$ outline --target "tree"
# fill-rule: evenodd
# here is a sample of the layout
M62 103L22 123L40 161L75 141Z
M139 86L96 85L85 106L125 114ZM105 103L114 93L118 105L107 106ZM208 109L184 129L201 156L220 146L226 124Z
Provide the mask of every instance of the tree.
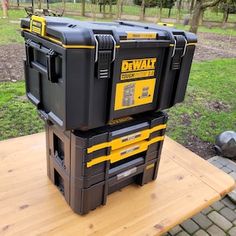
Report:
M219 5L220 10L223 11L222 27L223 25L223 28L228 20L228 17L230 13L236 13L236 0L225 0L222 2L223 3Z
M181 14L181 12L182 0L178 0L177 7L178 12L177 13L177 17L176 17L178 24L180 22Z
M42 5L41 0L38 0L38 9L41 9Z
M146 8L145 4L145 0L142 0L141 8L140 15L140 20L144 20L145 12L145 6Z
M206 10L206 8L215 6L216 5L223 0L214 0L210 1L204 0L196 0L196 1L193 12L190 28L190 32L197 33L198 28L201 15L204 10Z
M169 9L168 14L168 18L170 18L172 8L175 4L176 0L165 0L164 2L164 6L162 7L165 7Z
M82 4L81 13L82 16L85 16L85 0L82 0Z
M8 13L9 1L7 0L2 0L2 4L3 14L3 18L7 18L8 17Z
M190 9L189 10L191 14L194 8L195 0L191 0L190 7Z
M112 0L109 0L109 17L112 18Z
M123 0L118 0L117 3L117 19L120 19L121 17L122 10Z

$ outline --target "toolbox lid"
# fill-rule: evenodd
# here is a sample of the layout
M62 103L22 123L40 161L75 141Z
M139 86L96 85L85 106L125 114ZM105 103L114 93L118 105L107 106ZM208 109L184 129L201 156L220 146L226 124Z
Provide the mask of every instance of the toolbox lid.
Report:
M173 28L151 24L146 24L142 23L125 21L105 22L88 22L82 21L61 17L51 17L47 16L43 17L35 16L30 17L32 18L25 18L21 20L21 27L23 31L27 31L41 36L56 43L58 43L64 46L69 45L82 45L93 48L95 47L95 41L93 36L96 34L112 34L117 44L118 43L121 43L127 40L148 40L148 42L166 41L170 44L175 43L174 35L182 35L186 37L187 43L196 43L197 39L195 35L191 33L182 30L178 30Z

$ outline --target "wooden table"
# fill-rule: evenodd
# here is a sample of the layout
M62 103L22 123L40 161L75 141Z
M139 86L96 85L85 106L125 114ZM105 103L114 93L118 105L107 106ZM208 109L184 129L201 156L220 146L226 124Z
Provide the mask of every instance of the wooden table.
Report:
M160 168L158 180L141 187L134 185L126 187L122 191L114 193L108 197L107 205L98 208L85 216L75 215L68 206L59 192L49 181L46 174L45 135L42 133L0 142L0 235L33 235L37 234L56 235L120 235L124 236L137 235L158 235L187 219L219 199L234 188L234 180L229 176L177 143L166 137Z

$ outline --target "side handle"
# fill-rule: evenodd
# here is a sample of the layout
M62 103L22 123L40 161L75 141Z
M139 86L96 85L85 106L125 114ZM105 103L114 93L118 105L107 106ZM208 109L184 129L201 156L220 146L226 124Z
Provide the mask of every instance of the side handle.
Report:
M49 49L40 45L41 44L36 43L31 40L27 40L26 43L25 47L26 49L26 59L27 65L34 69L40 73L46 76L48 80L52 82L52 83L56 83L59 81L58 80L55 68L56 56L57 56L56 52L51 49ZM34 54L34 50L38 51L44 54L46 58L46 66L36 61L35 62Z

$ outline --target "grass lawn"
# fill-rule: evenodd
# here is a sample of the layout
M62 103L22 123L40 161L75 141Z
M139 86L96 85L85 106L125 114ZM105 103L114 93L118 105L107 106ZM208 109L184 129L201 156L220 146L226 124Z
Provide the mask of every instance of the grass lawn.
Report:
M216 135L222 131L236 129L236 102L235 98L236 84L236 59L225 59L213 61L194 63L192 69L185 102L168 110L169 116L168 135L184 145L189 136L193 135L204 141L213 142ZM14 83L9 82L5 83L0 83L0 119L1 123L0 130L0 140L13 137L35 133L43 130L43 123L37 114L36 110L24 96L25 93L24 82L18 82ZM222 109L216 108L219 103Z
M200 140L213 143L216 135L226 130L236 130L236 101L235 97L236 85L236 59L222 59L220 60L194 63L192 68L186 96L184 103L179 104L171 109L169 109L169 114L168 135L179 142L184 144L191 135L197 136Z
M14 83L10 82L6 82L0 83L0 95L1 93L0 100L0 140L6 139L8 138L26 135L35 133L39 132L43 130L43 124L42 120L38 118L37 112L35 108L27 99L25 95L25 87L24 80L23 81Z
M19 19L26 16L25 12L22 10L10 10L9 13L9 17L10 18L6 19L1 18L2 16L2 11L0 10L0 44L22 43L23 43L23 39L20 34L20 26L18 22L19 22Z

